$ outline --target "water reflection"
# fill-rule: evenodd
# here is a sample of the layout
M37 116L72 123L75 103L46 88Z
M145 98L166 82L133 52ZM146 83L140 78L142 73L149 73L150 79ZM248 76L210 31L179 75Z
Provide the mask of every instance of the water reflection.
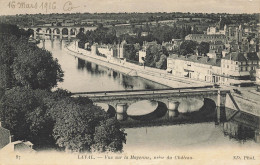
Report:
M125 150L130 150L134 148L145 148L150 150L153 149L164 149L174 150L177 146L178 148L183 147L224 147L259 147L260 139L260 118L256 116L243 112L239 112L235 114L231 119L229 114L234 114L235 111L227 108L225 108L228 121L225 121L219 124L217 120L213 122L214 118L211 122L206 122L202 120L196 121L200 123L194 123L190 122L191 118L188 120L184 120L181 118L180 126L177 121L172 125L158 126L154 126L150 127L143 125L143 127L135 128L126 128L126 132L128 133L127 139L127 143L125 146ZM163 116L161 119L167 120ZM179 118L175 118L172 120L176 120ZM215 110L215 115L217 113ZM128 122L130 121L128 118Z
M151 89L166 88L166 86L161 85L145 79L138 77L134 77L128 76L124 74L106 67L101 66L97 64L86 61L78 58L78 64L77 66L79 70L85 70L90 74L95 77L101 77L106 76L111 78L116 81L118 85L123 87L123 88L127 90L142 89Z
M259 134L260 130L259 131L260 122L259 117L243 112L240 111L229 121L223 123L223 131L226 136L229 136L229 138L234 139L242 143L249 140L253 140L258 143L260 143L260 138ZM225 110L227 111L231 111L233 110L227 109Z
M74 56L68 51L64 49L65 45L69 43L69 41L56 39L52 40L48 40L46 35L46 40L41 42L38 47L43 47L48 51L52 52L54 58L57 58L59 63L61 67L64 72L64 82L58 84L58 87L61 88L66 89L72 92L78 92L97 91L118 90L151 89L157 89L168 88L165 86L157 83L138 77L131 77L123 74L119 72L99 65L91 62L79 59Z

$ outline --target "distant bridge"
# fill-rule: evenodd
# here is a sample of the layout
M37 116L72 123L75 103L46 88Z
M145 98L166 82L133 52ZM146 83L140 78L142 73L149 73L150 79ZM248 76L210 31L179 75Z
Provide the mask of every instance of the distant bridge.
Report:
M32 26L30 27L21 27L22 29L29 30L29 29L33 30L34 34L34 36L35 40L37 36L43 36L41 37L45 38L45 36L50 36L52 40L55 36L56 36L60 38L66 37L67 38L75 38L77 34L81 32L92 31L96 29L97 29L97 27L81 26Z

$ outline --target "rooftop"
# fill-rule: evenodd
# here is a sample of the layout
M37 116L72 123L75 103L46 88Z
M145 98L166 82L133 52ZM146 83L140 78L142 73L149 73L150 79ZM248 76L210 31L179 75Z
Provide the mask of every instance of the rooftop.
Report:
M169 56L169 58L178 59L188 61L204 64L214 66L219 66L220 68L221 63L220 59L214 58L210 58L206 56L189 55L184 56L182 55L173 54Z
M247 60L244 55L244 53L240 52L231 52L227 54L226 55L223 59L229 59L234 61L238 61L242 62L243 61L247 61Z
M221 36L225 37L225 35L223 34L190 34L186 36L190 36L194 37L192 36L196 37L203 36L203 37L208 36L212 36L217 37Z
M259 59L259 58L256 52L242 53L244 52L230 52L232 53L228 53L224 58L225 59L230 59L234 61L241 61L239 62L250 60L258 61Z

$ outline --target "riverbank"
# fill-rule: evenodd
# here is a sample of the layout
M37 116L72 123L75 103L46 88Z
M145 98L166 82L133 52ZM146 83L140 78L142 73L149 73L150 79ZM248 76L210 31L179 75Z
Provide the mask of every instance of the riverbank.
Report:
M192 80L187 78L177 77L170 74L163 70L147 67L145 67L130 63L123 60L116 59L116 61L103 57L96 55L91 54L91 52L83 49L77 48L75 44L71 43L66 46L69 53L70 54L84 60L92 62L112 69L120 72L127 75L132 76L137 76L156 82L173 88L180 87L199 87L209 85L213 85L205 82L200 82ZM233 92L234 97L237 101L239 106L242 111L249 112L252 114L259 116L259 108L258 103L253 102L250 100L256 100L257 102L256 96L258 95L244 91L242 93L246 92L245 95L238 96ZM232 91L232 86L224 86L223 89L227 88ZM248 100L247 96L252 99Z
M179 77L173 76L173 75L166 72L166 70L163 70L149 67L145 67L134 64L127 62L124 60L119 60L107 59L107 58L96 55L91 54L91 52L77 47L75 46L77 45L72 42L65 47L69 51L69 55L70 54L84 60L88 61L107 67L125 74L131 76L138 76L160 84L165 85L169 87L199 87L211 85L213 85L209 83L196 81L186 78Z

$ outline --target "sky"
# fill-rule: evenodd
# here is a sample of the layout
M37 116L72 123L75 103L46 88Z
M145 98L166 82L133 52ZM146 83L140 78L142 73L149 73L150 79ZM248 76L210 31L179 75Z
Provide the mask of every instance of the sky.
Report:
M87 12L92 13L99 12L106 13L115 12L113 13L122 12L189 12L194 13L198 12L205 13L260 13L260 0L1 0L0 11L0 15L30 14L35 14L40 13L44 14L55 13L74 13L78 12L82 13Z

